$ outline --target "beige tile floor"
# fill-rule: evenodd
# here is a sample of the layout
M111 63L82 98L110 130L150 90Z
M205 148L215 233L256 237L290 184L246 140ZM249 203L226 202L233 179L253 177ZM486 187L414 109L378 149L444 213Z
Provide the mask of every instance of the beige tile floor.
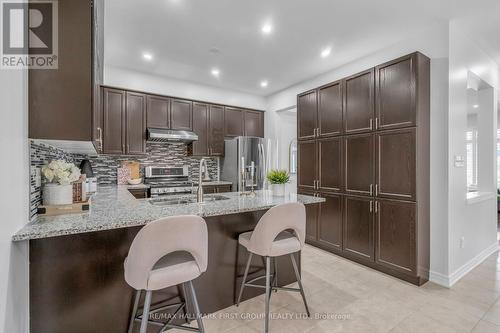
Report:
M302 267L303 281L312 315L310 319L304 316L304 308L299 294L280 291L271 296L271 312L275 319L270 322L270 333L335 332L440 332L500 332L500 255L497 251L450 289L444 288L430 282L418 287L307 245L302 253ZM263 321L260 317L264 309L263 296L243 302L238 309L234 306L220 311L203 320L207 333L247 333L263 332ZM171 330L176 333L183 331Z

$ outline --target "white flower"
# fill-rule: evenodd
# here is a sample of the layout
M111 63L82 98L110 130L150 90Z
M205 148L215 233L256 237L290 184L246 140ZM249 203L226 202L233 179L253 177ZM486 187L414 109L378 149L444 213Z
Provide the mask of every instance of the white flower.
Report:
M55 160L46 165L42 168L42 172L44 176L48 182L56 182L62 185L66 185L78 180L80 177L80 170L74 164L66 162L62 160Z

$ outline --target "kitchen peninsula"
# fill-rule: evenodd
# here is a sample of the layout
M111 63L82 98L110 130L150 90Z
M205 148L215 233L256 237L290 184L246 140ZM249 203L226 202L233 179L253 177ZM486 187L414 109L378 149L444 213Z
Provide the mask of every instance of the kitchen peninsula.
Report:
M237 239L239 234L253 229L261 216L271 207L286 202L301 202L308 205L324 202L323 198L289 193L284 197L273 196L270 191L257 191L255 196L241 196L238 192L223 193L216 196L207 195L204 205L197 203L165 206L154 205L147 199L135 199L126 186L102 186L93 198L91 212L82 214L41 217L30 223L13 236L13 241L30 241L30 328L32 332L126 332L132 301L133 290L127 285L123 277L123 263L132 240L142 226L161 217L194 214L206 219L209 235L209 263L207 272L194 281L202 313L211 313L234 304L243 273L246 255L245 249L239 248ZM288 258L279 258L279 284L284 285L294 282L295 278ZM175 301L180 292L175 288L168 288L154 295L153 302L168 299ZM261 275L263 266L257 255L252 264L251 277ZM258 289L249 289L244 298L254 297L264 292Z

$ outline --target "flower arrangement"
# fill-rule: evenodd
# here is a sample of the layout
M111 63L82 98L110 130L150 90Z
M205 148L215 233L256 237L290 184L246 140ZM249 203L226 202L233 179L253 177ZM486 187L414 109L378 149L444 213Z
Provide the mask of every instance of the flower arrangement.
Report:
M63 160L53 160L49 164L42 167L42 173L47 182L52 183L57 183L61 185L67 185L78 180L81 174L80 169L73 164L72 163L68 163Z
M289 182L290 177L287 171L286 170L282 170L274 169L275 170L270 170L267 175L267 180L268 180L270 184L285 184Z

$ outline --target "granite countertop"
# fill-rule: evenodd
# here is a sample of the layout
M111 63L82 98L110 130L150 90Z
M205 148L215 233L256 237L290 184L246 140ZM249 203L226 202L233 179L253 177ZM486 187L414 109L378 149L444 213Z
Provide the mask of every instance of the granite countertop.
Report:
M294 202L301 202L305 204L324 202L323 198L288 193L283 197L273 196L270 191L256 191L255 197L242 196L235 191L221 194L229 199L200 204L196 203L170 206L155 206L150 204L148 199L135 199L126 186L104 186L98 188L98 192L92 197L91 211L87 213L52 216L40 216L26 225L12 237L12 241L19 241L75 234L144 225L149 222L164 217L182 215L197 215L203 217L224 215L268 209L281 203Z

